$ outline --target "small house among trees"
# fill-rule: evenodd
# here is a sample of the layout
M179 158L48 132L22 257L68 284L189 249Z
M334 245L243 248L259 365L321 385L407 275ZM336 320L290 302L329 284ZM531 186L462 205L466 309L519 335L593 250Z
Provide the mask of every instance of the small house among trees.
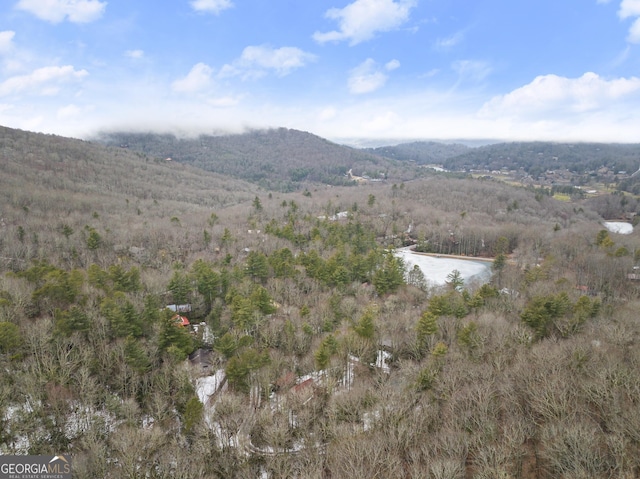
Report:
M172 321L178 326L182 327L186 327L190 326L190 321L184 316L178 315L176 315L172 317Z

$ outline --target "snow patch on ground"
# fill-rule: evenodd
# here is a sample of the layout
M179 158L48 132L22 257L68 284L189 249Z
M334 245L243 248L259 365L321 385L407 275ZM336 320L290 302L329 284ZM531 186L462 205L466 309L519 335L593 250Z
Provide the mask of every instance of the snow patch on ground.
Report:
M210 376L201 377L196 380L196 392L200 401L203 405L207 405L210 398L224 385L225 373L224 369L220 369Z
M608 222L604 222L603 225L608 231L619 234L631 234L633 231L633 227L630 223L622 222L616 222L610 221Z
M73 405L73 411L68 415L65 427L65 436L71 440L79 437L88 431L93 427L99 425L103 433L109 433L114 431L118 422L116 417L112 414L104 410L97 410L91 406L89 406L78 403Z
M200 322L202 323L192 325L193 329L196 334L200 333L202 330L202 340L204 344L209 345L213 345L216 338L209 327L206 322Z
M383 372L388 373L390 372L389 362L392 360L392 355L386 351L382 350L378 350L377 355L376 362L375 366L381 369Z
M491 277L492 271L490 262L478 261L445 257L438 257L423 255L415 253L408 248L403 248L395 250L395 255L403 260L409 272L416 264L420 268L430 286L441 286L446 284L447 276L454 270L458 270L463 278L466 285L473 282L484 283L488 282Z
M41 410L42 404L38 401L32 402L28 399L24 404L7 406L1 419L5 422L4 426L8 439L6 443L0 443L0 455L12 454L23 455L28 455L33 442L48 442L51 438L50 433L42 426L38 427L28 435L20 434L14 435L14 428L20 430L20 424L33 420L34 410ZM117 420L113 414L101 409L96 409L92 406L76 402L69 402L70 412L67 416L63 428L65 436L69 441L74 441L93 428L106 435L114 431L116 426ZM53 417L48 417L53 421Z
M328 218L330 221L334 221L346 219L350 216L348 211L342 211L333 215ZM317 218L323 220L327 219L327 217L323 215L322 216L318 216Z

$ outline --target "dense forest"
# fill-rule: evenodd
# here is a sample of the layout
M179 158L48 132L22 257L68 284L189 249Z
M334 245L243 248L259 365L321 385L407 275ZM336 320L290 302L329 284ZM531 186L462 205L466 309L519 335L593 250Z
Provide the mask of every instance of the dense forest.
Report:
M168 158L206 170L231 176L255 183L272 190L287 191L300 190L306 183L322 183L336 186L354 184L347 175L349 170L360 176L365 175L372 178L414 178L416 173L392 160L364 151L335 144L312 134L290 129L251 130L245 134L222 135L202 135L195 138L179 137L172 134L140 134L116 132L99 135L99 141L110 146L118 146L161 158Z
M570 143L534 142L496 143L473 148L458 144L447 144L435 142L413 142L370 149L365 150L379 155L407 163L414 163L418 165L439 165L450 171L491 173L497 171L508 171L513 173L513 179L530 183L554 183L559 177L562 181L562 185L553 187L556 191L561 190L565 193L584 197L584 191L572 190L572 187L592 185L598 183L614 186L618 191L636 195L640 193L640 144ZM558 176L553 174L559 171L567 172Z
M0 132L0 384L0 454L72 454L74 477L83 478L479 478L628 478L640 476L640 318L640 282L635 280L640 258L640 236L612 234L602 226L601 209L635 214L636 200L615 194L592 200L559 201L541 191L489 180L389 168L388 180L340 187L306 178L301 189L284 193L285 177L256 184L177 161L179 149L157 156L148 152L2 128ZM419 269L408 269L393 250L408 245L426 253L491 259L492 280L485 284L468 284L453 270L444 286L431 285ZM224 157L224 147L210 144L211 156ZM287 158L314 156L306 149ZM329 171L334 165L317 164L318 171Z
M374 148L367 148L366 150L378 155L403 161L410 161L419 164L441 164L452 158L462 155L468 152L470 148L464 145L458 144L447 144L433 141L425 142L417 142L403 143L391 146L385 146Z
M615 174L621 171L631 174L640 169L640 144L565 143L545 142L524 142L500 143L471 148L456 144L450 145L431 142L413 142L390 147L377 148L372 150L378 154L404 161L415 161L419 163L438 163L453 171L460 171L476 169L488 171L506 169L521 170L535 178L549 170L566 169L580 175L597 174L597 170L605 168Z
M564 178L572 186L587 186L595 182L613 185L620 191L637 195L640 191L640 174L633 175L640 167L640 145L628 144L529 142L498 143L472 147L457 143L445 143L430 141L419 141L388 146L358 149L336 144L306 132L281 128L266 130L255 130L240 134L202 135L194 138L169 134L111 132L98 135L97 142L110 146L116 146L157 158L170 159L202 169L251 182L269 190L286 192L299 191L318 183L336 186L355 185L354 177L400 182L421 178L429 174L422 167L426 165L440 165L449 171L467 173L507 170L516 172L516 179L530 178L535 184L549 172L566 171Z

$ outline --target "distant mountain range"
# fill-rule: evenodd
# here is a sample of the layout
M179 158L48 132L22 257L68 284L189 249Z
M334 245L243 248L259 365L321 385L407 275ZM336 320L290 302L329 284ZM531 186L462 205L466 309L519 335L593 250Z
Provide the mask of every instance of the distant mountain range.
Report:
M539 142L514 142L489 145L471 149L459 155L449 158L444 162L447 168L455 170L461 170L475 168L479 169L494 170L503 168L514 169L522 168L534 177L547 170L556 170L562 168L581 174L597 170L604 167L614 172L625 171L631 173L637 170L640 165L640 144L565 143Z
M267 189L286 191L296 190L308 183L321 183L333 185L345 185L353 183L346 174L351 169L355 175L381 179L385 178L406 179L416 177L407 166L392 158L387 158L373 152L336 144L312 134L296 130L281 128L265 130L257 130L242 134L215 136L202 135L196 138L183 138L168 134L146 134L118 132L99 135L97 141L110 146L117 146L160 158L168 158L206 170L253 182Z
M614 172L625 171L632 173L640 168L640 144L563 143L543 142L523 142L501 143L472 147L461 144L448 144L429 141L421 141L389 146L365 149L371 153L402 161L411 161L420 164L440 163L447 169L457 171L476 169L490 170L509 169L522 169L535 176L544 171L564 168L579 173L584 173L605 167Z
M624 191L640 193L640 175L628 178L640 168L640 144L555 143L547 142L524 142L502 143L473 147L459 143L443 143L432 141L417 141L390 146L360 149L338 144L306 132L285 128L251 131L243 134L209 135L188 138L169 134L115 132L101 134L91 141L82 141L1 127L0 135L4 141L5 158L10 161L13 148L30 142L27 151L35 152L20 160L22 165L54 172L49 182L55 181L57 169L72 166L76 171L72 176L93 181L105 176L112 155L123 155L127 162L136 162L143 158L146 167L166 169L170 163L193 166L193 172L204 170L221 176L210 176L208 181L225 185L226 191L234 180L244 180L269 190L294 191L320 184L337 185L354 185L347 172L362 177L398 182L414 179L430 174L423 165L438 164L451 171L485 170L490 171L503 169L516 170L535 178L550 170L567 169L587 181L598 174L599 179L614 180ZM124 172L113 172L113 177L121 178L115 183L131 191L137 188L124 185L134 180ZM245 191L255 188L239 182L231 189ZM81 159L88 157L101 161L88 163ZM89 188L79 183L73 188ZM88 168L101 170L89 173ZM232 202L236 199L223 199Z
M252 182L270 190L293 191L314 183L344 185L352 183L346 174L351 169L354 175L393 181L413 179L425 174L422 165L438 164L451 171L516 169L535 178L550 170L567 169L579 175L588 174L603 168L614 173L623 172L631 174L640 168L640 144L555 143L549 142L523 142L499 143L473 147L460 143L446 143L431 141L417 141L373 148L355 148L334 143L310 133L290 129L255 130L241 134L184 138L169 134L147 134L119 132L100 135L96 140L107 145L125 148L159 158L168 158L206 170Z
M415 142L405 143L392 146L385 146L374 148L368 148L365 150L374 154L403 161L410 161L419 164L440 164L445 162L449 159L468 153L471 148L465 145L456 143L449 144L431 141L417 141Z

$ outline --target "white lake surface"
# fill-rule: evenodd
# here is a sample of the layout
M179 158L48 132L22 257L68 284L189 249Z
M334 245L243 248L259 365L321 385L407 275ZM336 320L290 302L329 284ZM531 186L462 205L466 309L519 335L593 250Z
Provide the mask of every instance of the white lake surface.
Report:
M611 232L621 234L631 234L633 231L633 227L630 223L622 222L604 222L603 224L606 229Z
M471 283L485 283L489 281L492 275L491 262L460 259L447 257L436 257L417 254L406 248L402 248L395 251L395 255L403 259L409 271L416 265L420 268L424 275L430 286L440 286L446 284L447 276L454 270L458 270L467 285Z

